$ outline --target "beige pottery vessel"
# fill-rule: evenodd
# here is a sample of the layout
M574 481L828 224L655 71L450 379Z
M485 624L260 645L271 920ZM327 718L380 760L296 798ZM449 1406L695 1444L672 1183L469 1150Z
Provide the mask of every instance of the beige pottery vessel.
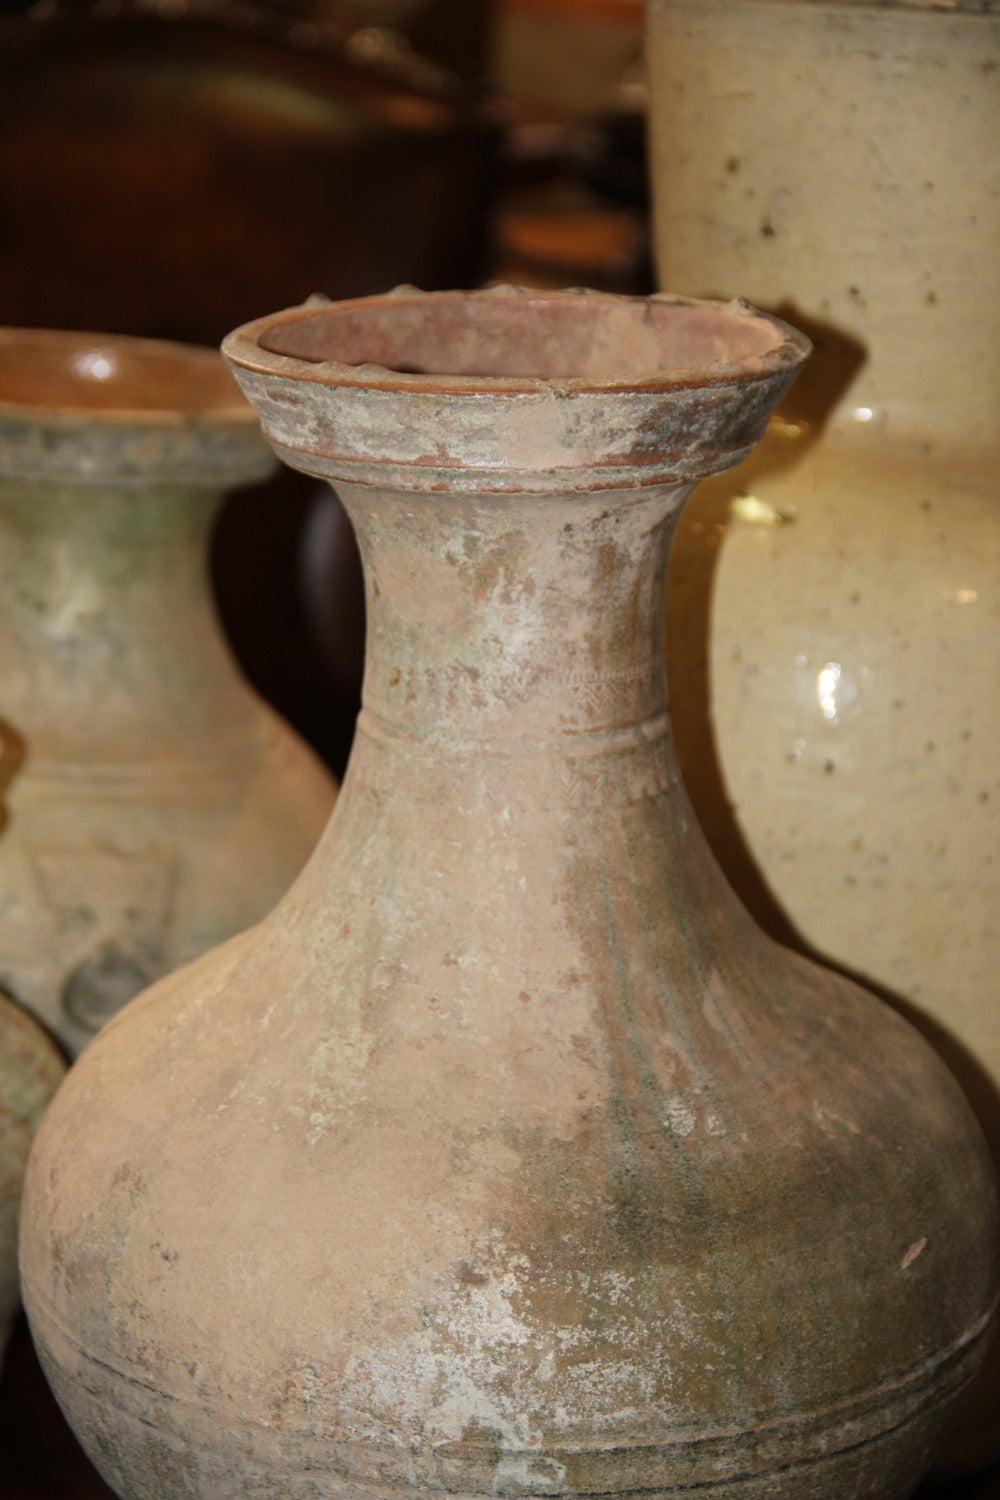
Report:
M216 624L206 570L207 531L225 490L264 477L273 467L251 412L215 351L127 338L12 329L0 332L0 732L4 816L0 838L0 984L43 1019L73 1052L136 990L262 916L280 897L313 849L336 790L321 764L242 680Z
M86 1449L125 1500L383 1500L403 1496L684 1496L707 1486L719 1500L891 1500L911 1493L979 1360L998 1294L997 1197L986 1147L961 1092L930 1048L902 1019L851 983L783 950L751 923L716 868L681 786L671 748L663 664L664 575L670 530L693 481L743 457L806 354L804 339L743 305L504 290L482 294L394 295L273 315L232 334L224 347L279 454L336 484L360 538L370 615L364 705L342 795L317 853L274 914L133 1002L88 1048L49 1110L28 1171L21 1248L25 1299L46 1373Z
M870 5L849 0L649 0L647 12L657 264L662 282L692 294L742 293L801 322L817 345L812 365L745 466L701 488L679 527L672 561L668 661L679 758L694 804L727 875L767 928L898 998L961 1078L1000 1161L1000 696L1000 121L1000 7L992 0ZM1000 1457L1000 1349L997 1369L950 1462L962 1470Z
M66 1070L66 1064L55 1044L37 1022L5 995L0 994L0 1357L2 1361L13 1318L19 1303L17 1250L20 1198L29 1149L43 1112Z

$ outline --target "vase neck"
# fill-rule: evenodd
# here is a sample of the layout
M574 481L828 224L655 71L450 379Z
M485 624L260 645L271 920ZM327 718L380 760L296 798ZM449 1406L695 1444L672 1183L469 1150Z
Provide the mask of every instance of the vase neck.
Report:
M208 530L221 498L220 492L162 484L153 486L6 483L0 484L0 528L6 560L30 586L7 596L6 609L66 613L69 596L113 599L117 617L167 610L210 608L205 556Z
M366 571L369 634L361 725L377 735L420 741L434 751L512 752L563 748L616 740L624 730L661 720L666 710L663 634L665 573L670 530L690 485L634 491L538 496L412 495L355 486L338 487L358 536Z
M221 496L218 491L170 485L29 484L21 479L0 483L0 667L5 693L5 712L40 758L89 757L91 744L117 758L139 758L194 735L190 725L200 703L218 704L232 697L233 663L217 626L206 561L207 532ZM88 713L69 711L85 691L92 710ZM150 728L149 702L155 702L160 729Z

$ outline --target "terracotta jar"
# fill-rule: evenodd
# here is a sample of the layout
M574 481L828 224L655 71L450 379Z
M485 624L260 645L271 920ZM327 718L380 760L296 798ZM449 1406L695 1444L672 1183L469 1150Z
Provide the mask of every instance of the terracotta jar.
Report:
M963 1095L930 1048L903 1020L851 984L781 949L750 922L713 862L680 783L671 747L663 666L664 573L670 529L693 482L742 458L806 354L803 338L745 305L500 289L491 293L399 294L272 315L231 335L224 346L279 455L337 484L365 556L369 629L364 705L342 795L319 851L266 921L153 988L110 1024L80 1060L46 1117L28 1173L22 1235L23 1286L37 1344L53 1387L93 1460L126 1500L426 1496L684 1495L707 1485L720 1500L892 1500L910 1493L978 1363L998 1293L997 1199L987 1152Z
M241 680L215 622L205 566L206 533L224 491L266 475L274 462L261 441L255 418L216 352L150 341L10 329L0 332L0 729L6 818L0 837L0 983L76 1049L130 996L159 976L259 918L278 900L309 854L333 803L334 787L322 766Z
M11 1322L19 1302L17 1257L19 1212L22 1184L30 1146L44 1110L67 1068L54 1042L34 1019L0 992L0 1358L2 1362Z
M1000 677L1000 254L1000 87L1000 4L995 0L882 0L648 0L648 50L657 261L661 283L691 294L743 293L807 327L817 348L812 364L749 463L700 490L679 528L672 563L669 674L679 757L693 803L728 876L768 928L889 992L932 1039L968 1091L1000 1162L1000 971L996 965L1000 903L1000 791L996 683ZM995 1378L955 1460L963 1468L1000 1457L1000 1348Z

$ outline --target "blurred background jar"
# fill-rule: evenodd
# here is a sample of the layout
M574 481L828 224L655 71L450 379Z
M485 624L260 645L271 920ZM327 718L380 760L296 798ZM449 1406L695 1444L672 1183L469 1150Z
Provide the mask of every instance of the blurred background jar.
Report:
M667 660L681 760L694 803L724 868L757 918L777 936L852 973L888 996L932 1039L960 1078L1000 1156L1000 996L998 964L1000 577L1000 155L1000 6L993 0L867 4L852 0L649 0L647 27L656 255L660 283L676 291L743 297L781 312L813 337L816 355L750 464L699 489L674 544L671 635L678 650ZM947 1469L969 1472L1000 1456L995 1369L986 1405L957 1439Z

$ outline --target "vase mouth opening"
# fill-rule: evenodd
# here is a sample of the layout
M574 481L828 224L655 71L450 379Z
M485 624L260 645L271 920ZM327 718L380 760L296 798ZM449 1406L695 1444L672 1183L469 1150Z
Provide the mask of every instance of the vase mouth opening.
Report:
M657 389L759 378L802 362L809 343L780 321L738 302L723 303L669 296L631 297L588 291L551 292L500 286L484 292L422 292L406 287L384 295L322 305L315 303L260 319L229 336L223 349L236 365L336 385L366 385L392 389L435 388L458 393L528 391L556 387L572 391Z
M192 420L256 426L256 418L221 356L209 348L124 335L23 328L0 328L0 408L22 419L31 414L114 422L140 420L145 424L189 424Z

